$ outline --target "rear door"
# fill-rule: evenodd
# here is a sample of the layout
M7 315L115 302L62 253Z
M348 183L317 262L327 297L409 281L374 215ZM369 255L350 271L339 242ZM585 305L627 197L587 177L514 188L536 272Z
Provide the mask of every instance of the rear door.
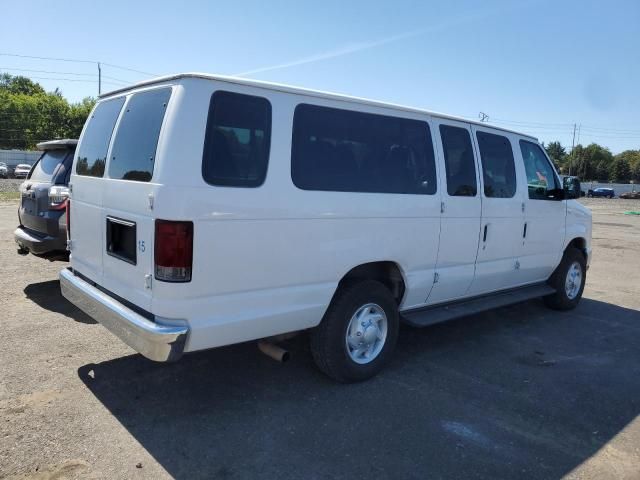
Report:
M98 103L85 126L79 142L70 183L71 194L70 213L70 237L72 244L72 265L75 270L97 283L101 283L103 271L102 256L103 241L102 237L103 225L102 207L105 184L103 179L108 151L114 129L125 101L124 96Z
M101 220L102 242L101 252L103 268L102 287L146 310L151 310L151 293L153 273L153 244L154 234L153 197L155 186L152 180L158 141L167 106L171 93L171 87L161 87L135 93L128 97L117 124L107 164L107 170L103 182L104 188Z

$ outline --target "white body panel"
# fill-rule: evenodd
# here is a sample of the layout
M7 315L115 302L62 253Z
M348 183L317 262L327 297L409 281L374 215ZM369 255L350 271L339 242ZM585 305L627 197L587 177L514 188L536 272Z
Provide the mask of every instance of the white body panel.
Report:
M511 138L517 165L519 161L515 146L519 135L413 109L295 89L219 77L179 76L141 85L115 95L128 95L157 85L172 85L173 90L158 142L152 179L146 182L77 176L74 163L71 217L72 267L109 291L160 318L187 321L190 331L185 351L209 348L312 327L320 322L342 277L355 267L370 262L395 262L402 275L405 288L399 309L409 309L521 285L534 278L544 279L552 273L568 240L556 226L565 222L564 203L530 210L532 226L552 211L555 227L537 233L524 251L521 234L525 215L521 209L527 193L518 176L518 191L514 199L489 199L482 197L482 174L478 163L478 195L473 199L447 196L437 122L463 125L475 132L476 127ZM436 195L424 195L308 191L297 188L291 179L291 155L293 112L300 102L418 120L428 122L433 139L439 181ZM257 189L207 185L202 176L203 149L210 97L217 89L268 98L272 109L271 145L266 180ZM193 221L193 275L189 283L167 283L154 279L150 288L144 277L154 273L154 219ZM105 254L105 222L108 215L136 222L138 239L145 242L144 252L139 249L136 266ZM532 267L530 277L520 276L514 265L519 257L545 265ZM481 240L483 225L490 224L487 242ZM543 242L546 231L554 241ZM436 269L441 281L433 285Z

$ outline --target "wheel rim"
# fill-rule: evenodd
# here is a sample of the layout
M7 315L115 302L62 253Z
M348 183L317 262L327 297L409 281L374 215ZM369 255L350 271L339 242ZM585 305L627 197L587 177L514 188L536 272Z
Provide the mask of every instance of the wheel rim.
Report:
M385 344L388 330L388 322L387 317L384 311L379 305L373 303L369 303L359 307L351 318L346 330L345 339L345 343L347 352L352 361L359 364L365 364L369 363L379 356Z
M565 291L567 296L569 300L573 300L577 297L581 287L582 283L582 267L578 261L572 263L568 270L565 282Z

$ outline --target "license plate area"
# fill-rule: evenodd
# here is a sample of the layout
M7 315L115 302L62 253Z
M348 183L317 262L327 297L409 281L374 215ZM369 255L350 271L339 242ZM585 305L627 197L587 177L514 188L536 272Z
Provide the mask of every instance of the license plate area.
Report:
M136 266L137 260L137 251L136 246L137 242L136 231L136 223L131 221L109 216L106 217L106 250L107 254Z

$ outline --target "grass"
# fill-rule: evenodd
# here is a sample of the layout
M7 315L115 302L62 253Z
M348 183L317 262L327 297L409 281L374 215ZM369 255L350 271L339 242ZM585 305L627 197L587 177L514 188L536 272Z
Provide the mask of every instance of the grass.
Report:
M19 201L21 193L16 191L11 191L9 192L0 192L0 201L7 202Z

